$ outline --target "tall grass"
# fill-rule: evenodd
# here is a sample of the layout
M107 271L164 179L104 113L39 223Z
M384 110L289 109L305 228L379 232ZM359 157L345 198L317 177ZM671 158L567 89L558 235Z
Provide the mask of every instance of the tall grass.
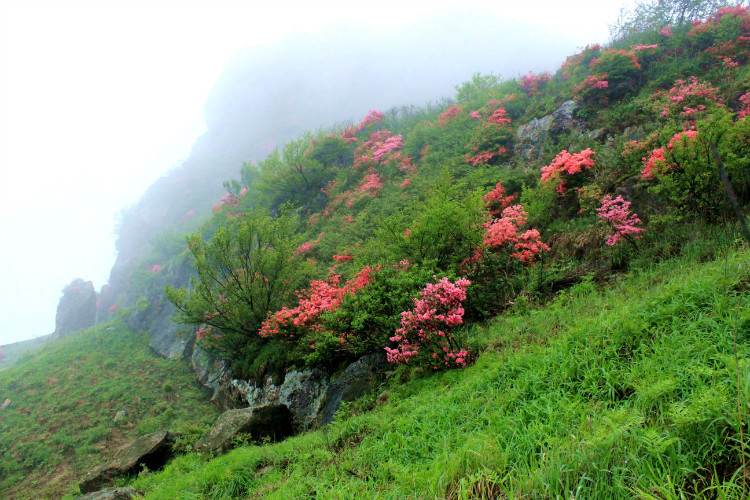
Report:
M177 460L163 472L144 474L135 483L149 499L330 498L449 498L548 498L552 499L663 498L744 498L736 388L739 369L743 428L748 425L750 330L750 269L746 250L704 264L691 257L666 262L634 273L603 289L588 280L565 291L543 308L501 317L492 325L472 331L475 343L485 348L474 366L461 371L417 376L403 385L392 378L389 402L372 410L338 419L328 430L306 434L274 445L244 447L210 462L192 454Z

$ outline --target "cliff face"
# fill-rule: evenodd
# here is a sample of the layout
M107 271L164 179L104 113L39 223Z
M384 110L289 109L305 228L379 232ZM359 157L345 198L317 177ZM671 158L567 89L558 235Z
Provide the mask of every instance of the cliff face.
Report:
M92 282L87 282L80 279L75 279L63 289L63 296L58 305L55 323L55 335L61 338L71 333L81 329L89 328L95 324L97 316L97 295Z

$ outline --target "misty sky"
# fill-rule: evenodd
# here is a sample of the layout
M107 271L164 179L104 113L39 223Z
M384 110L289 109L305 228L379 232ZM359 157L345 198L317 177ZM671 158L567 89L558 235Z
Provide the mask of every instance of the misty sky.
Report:
M120 210L134 203L149 185L187 156L194 140L204 131L203 108L207 96L226 62L243 47L270 43L296 32L313 33L331 24L351 20L382 26L405 26L429 12L454 3L468 10L479 4L505 18L535 25L570 42L563 53L572 54L585 44L608 41L608 24L615 21L624 0L506 2L502 1L424 2L261 2L129 0L68 1L0 0L0 230L0 345L51 333L62 288L76 277L93 281L97 290L105 283L114 260L114 227ZM506 73L496 70L505 77L515 77L536 65L529 63ZM508 51L523 53L525 40L508 40ZM423 103L441 96L425 96ZM450 88L464 80L449 82Z

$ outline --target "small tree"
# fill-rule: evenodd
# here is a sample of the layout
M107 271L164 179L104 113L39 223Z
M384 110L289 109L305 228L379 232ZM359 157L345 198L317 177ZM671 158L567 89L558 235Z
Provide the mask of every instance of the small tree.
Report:
M257 333L268 312L277 310L289 302L297 285L305 280L301 259L292 258L299 243L297 235L299 219L285 206L279 215L273 219L266 211L257 210L227 221L226 225L220 227L207 242L199 232L188 237L188 246L195 260L196 276L192 278L189 289L167 286L166 295L179 311L176 320L181 323L206 326L200 330L199 338L208 349L230 363L246 357L265 341Z

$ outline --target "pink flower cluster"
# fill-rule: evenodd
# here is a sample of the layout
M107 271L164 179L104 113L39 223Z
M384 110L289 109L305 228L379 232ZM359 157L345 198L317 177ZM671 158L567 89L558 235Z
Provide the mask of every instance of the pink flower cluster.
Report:
M470 284L468 279L460 279L453 283L445 276L436 283L427 285L420 293L420 299L414 298L414 308L410 311L401 312L401 326L390 340L397 343L396 348L385 347L388 361L392 363L407 363L421 352L430 351L424 358L437 370L439 363L447 367L466 365L467 351L459 348L449 330L462 324L464 312L462 303L466 298L466 289Z
M666 38L669 38L673 36L672 31L671 32L672 27L671 26L667 26L660 29L659 32L660 35Z
M607 89L609 85L608 81L604 80L609 76L606 74L599 75L587 75L582 83L574 86L573 91L574 93L579 94L588 89L594 90L598 90Z
M687 36L695 36L719 25L723 17L727 16L740 17L742 21L742 29L746 32L750 31L750 7L743 7L739 4L735 6L728 6L719 8L717 12L708 17L705 22L703 21L693 21L693 27Z
M552 179L560 179L555 189L559 194L564 194L566 191L562 174L569 176L574 175L584 170L588 170L595 164L592 156L596 153L589 148L575 154L571 154L566 150L564 150L556 156L550 165L546 166L541 169L541 180L546 181Z
M401 135L391 136L391 132L387 130L374 131L369 137L367 141L355 149L354 154L355 159L353 166L356 170L365 167L374 167L379 163L390 160L396 160L402 163L407 160L410 162L411 158L405 157L399 153L394 153L403 147L403 140Z
M506 153L507 149L503 147L500 147L497 152L487 152L478 154L472 157L466 158L466 162L473 166L477 166L481 164L487 164L493 157L501 155Z
M531 229L519 234L520 228L527 223L528 214L521 205L513 205L502 210L501 217L485 223L487 230L483 244L492 249L500 249L510 247L516 251L510 255L520 260L525 264L530 264L537 258L542 251L549 251L550 247L542 242L538 230Z
M154 264L148 269L152 272L150 273L155 273L161 270L163 266L159 264Z
M712 87L705 83L699 83L696 76L690 76L688 81L680 79L676 80L674 85L669 91L668 102L662 106L661 117L668 117L672 111L682 109L681 115L691 116L698 112L706 109L705 103L714 102L721 102L718 94L719 88ZM694 107L685 106L688 103L693 104Z
M495 109L492 115L488 118L488 122L491 123L496 124L499 128L503 128L511 123L511 119L507 117L507 112L504 107L500 107Z
M448 123L457 117L462 113L462 108L456 105L451 105L444 113L439 114L438 125L441 127L443 127Z
M504 187L501 182L498 182L495 187L488 194L483 197L489 211L493 216L497 216L515 200L516 196L506 196Z
M477 120L481 119L481 114L477 111L476 110L472 110L469 114L470 118Z
M634 45L630 48L633 50L637 50L635 51L642 50L647 50L654 49L658 48L658 44L653 44L651 45Z
M354 294L372 281L372 274L378 270L368 266L359 271L353 279L340 286L341 275L335 274L326 280L316 280L311 282L309 289L298 293L299 303L295 308L289 308L285 307L268 317L261 326L258 334L262 337L280 337L291 341L297 337L306 330L318 332L326 330L320 321L320 315L324 312L336 309L347 295Z
M535 75L532 71L524 75L521 76L520 86L527 91L527 96L531 97L532 95L541 93L539 87L547 83L551 78L550 72L544 72L539 75Z
M234 207L238 206L239 202L239 198L238 198L231 193L228 193L222 197L221 202L224 206Z
M738 100L743 104L739 112L739 119L745 119L750 113L750 92L749 92L742 95Z
M657 173L673 168L674 166L666 157L666 151L672 153L676 144L680 143L685 144L696 140L699 131L692 129L677 133L668 141L666 148L659 148L652 150L649 156L642 158L644 167L641 173L643 179L648 180L654 179Z
M356 128L357 133L370 125L380 123L384 120L384 115L382 112L375 110L370 110L366 116L361 120Z
M600 221L604 222L610 226L612 233L607 235L605 243L610 246L614 246L624 238L630 235L637 240L644 228L638 227L641 222L636 213L630 213L629 208L631 203L618 196L614 199L608 194L601 199L601 205L597 210Z

